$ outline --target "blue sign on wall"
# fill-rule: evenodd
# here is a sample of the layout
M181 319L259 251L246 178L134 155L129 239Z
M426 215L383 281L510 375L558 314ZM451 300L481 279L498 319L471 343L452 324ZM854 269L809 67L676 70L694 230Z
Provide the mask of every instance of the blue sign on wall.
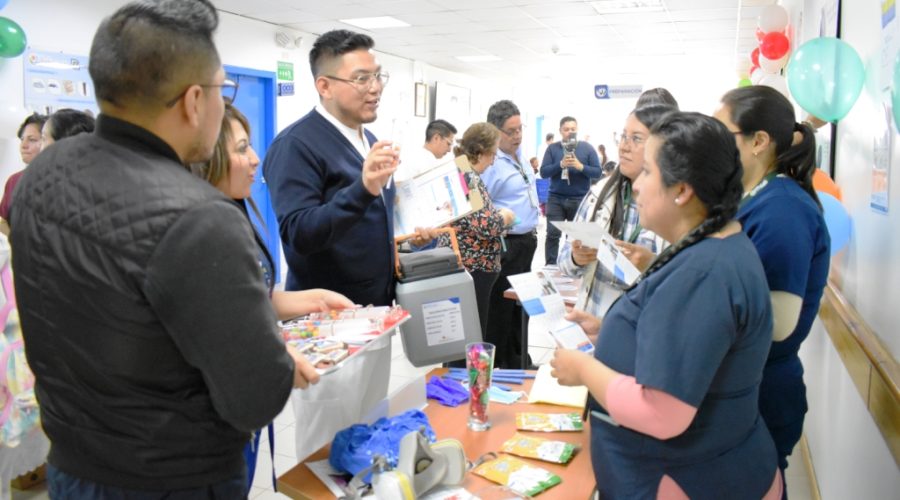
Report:
M639 97L643 90L642 85L611 85L602 84L594 86L594 95L596 99L636 98Z
M294 95L294 83L279 82L277 85L277 96L290 96Z
M93 84L88 72L88 57L57 52L29 50L24 55L24 102L28 110L44 114L49 114L59 109L68 108L85 111L89 110L96 115L99 110L95 100Z

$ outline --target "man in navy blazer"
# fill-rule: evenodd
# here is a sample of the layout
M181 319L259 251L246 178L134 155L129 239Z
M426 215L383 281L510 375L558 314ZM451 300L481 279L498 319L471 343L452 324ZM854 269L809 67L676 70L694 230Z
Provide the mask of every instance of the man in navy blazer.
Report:
M371 50L375 43L370 36L345 30L336 30L320 35L308 57L320 100L313 110L281 132L269 148L263 167L263 172L270 191L288 267L286 290L326 288L343 294L358 304L388 305L393 299L393 189L391 177L398 165L398 154L390 141L378 141L363 125L375 121L382 92L390 76L382 69Z

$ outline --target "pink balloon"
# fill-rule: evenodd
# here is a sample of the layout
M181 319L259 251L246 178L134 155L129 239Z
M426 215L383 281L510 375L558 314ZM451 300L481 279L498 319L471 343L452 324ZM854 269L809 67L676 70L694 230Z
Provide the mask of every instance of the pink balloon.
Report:
M790 49L790 43L788 39L784 34L777 32L765 34L759 46L760 54L771 60L778 60L787 54Z

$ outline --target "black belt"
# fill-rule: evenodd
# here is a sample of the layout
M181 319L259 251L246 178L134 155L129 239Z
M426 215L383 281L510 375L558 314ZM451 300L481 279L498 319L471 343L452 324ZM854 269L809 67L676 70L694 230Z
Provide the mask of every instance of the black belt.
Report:
M508 234L504 237L507 239L512 239L528 237L532 238L536 238L536 230L532 230L531 232L519 234Z

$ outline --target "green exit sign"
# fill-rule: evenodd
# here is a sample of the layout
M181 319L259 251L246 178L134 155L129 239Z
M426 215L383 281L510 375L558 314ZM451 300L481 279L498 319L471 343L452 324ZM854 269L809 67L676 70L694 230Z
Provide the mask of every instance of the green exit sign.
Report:
M278 80L294 81L294 67L293 63L289 62L278 61L277 65L277 76Z

